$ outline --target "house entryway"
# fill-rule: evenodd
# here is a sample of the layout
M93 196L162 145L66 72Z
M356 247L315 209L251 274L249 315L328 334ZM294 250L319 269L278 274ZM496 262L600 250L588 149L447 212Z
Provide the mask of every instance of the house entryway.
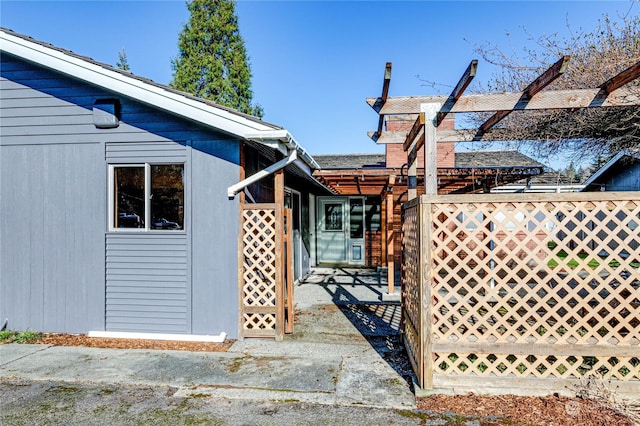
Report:
M318 197L317 250L317 260L318 264L327 263L340 263L352 265L365 265L365 234L364 197Z

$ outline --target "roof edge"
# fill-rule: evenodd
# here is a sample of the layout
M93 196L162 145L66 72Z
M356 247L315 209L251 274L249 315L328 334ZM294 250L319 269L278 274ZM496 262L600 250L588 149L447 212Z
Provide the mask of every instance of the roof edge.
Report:
M246 134L273 130L282 128L235 111L212 104L187 93L181 92L166 86L141 79L134 75L129 76L106 64L102 64L68 51L40 42L7 29L0 27L1 50L18 57L125 96L130 97L158 108L236 136L246 140Z

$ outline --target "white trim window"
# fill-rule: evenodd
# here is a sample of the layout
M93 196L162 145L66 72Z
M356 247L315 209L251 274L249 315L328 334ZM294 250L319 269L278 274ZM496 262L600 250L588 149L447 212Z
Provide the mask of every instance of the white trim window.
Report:
M177 231L184 230L184 163L160 164L140 163L142 164L115 164L109 165L109 231Z

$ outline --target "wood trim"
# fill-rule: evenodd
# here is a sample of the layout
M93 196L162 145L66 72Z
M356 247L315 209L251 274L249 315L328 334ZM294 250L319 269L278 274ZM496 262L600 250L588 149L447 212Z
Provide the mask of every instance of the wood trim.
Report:
M408 151L414 143L414 141L419 133L424 130L425 120L425 115L422 111L418 116L413 125L411 129L406 135L403 145L403 150ZM418 145L416 148L417 149L421 148Z
M508 194L471 194L457 195L453 194L433 196L420 196L420 202L424 204L433 203L462 203L485 202L529 202L550 201L557 202L578 201L609 200L613 201L617 200L626 201L638 201L638 192L598 192L596 197L593 193L585 192L578 193L530 193Z
M623 86L606 95L601 88L591 89L552 90L541 92L527 103L519 103L523 93L479 94L462 95L458 101L448 110L443 108L440 112L444 113L469 112L486 112L502 110L522 110L563 109L620 106L635 106L640 105L640 97L635 91ZM397 114L419 114L421 104L434 102L446 103L447 96L416 96L414 97L389 97L379 113L384 115ZM372 105L369 101L375 101L375 98L368 98L366 102Z
M630 82L640 77L640 60L637 63L629 67L620 73L610 79L604 83L600 86L605 93L608 94Z
M570 57L566 55L549 68L526 87L522 92L519 102L527 103L530 99L538 93L545 87L552 83L566 71ZM511 113L514 110L499 110L481 125L478 130L478 133L474 139L480 140L478 139L491 128Z
M469 85L475 76L477 71L478 60L472 60L471 62L463 74L447 100L442 107L446 110L451 109ZM448 114L448 112L438 113L436 120L436 127L438 127L444 120Z
M394 243L395 234L394 231L394 195L392 190L388 190L386 196L386 244L387 266L388 294L393 294L395 290L395 266ZM395 183L395 175L389 176L388 185L389 189L392 189Z
M389 90L391 76L392 62L387 62L385 66L385 70L382 90L381 97L377 99L375 104L374 109L380 109L385 103L387 99ZM384 122L384 116L380 115L379 117L377 130L376 135L380 135L382 133L382 129Z
M425 224L431 224L432 218L432 211L428 206L418 205L418 226L420 242L419 251L420 255L419 260L420 264L419 275L421 317L420 332L420 344L421 348L420 353L422 365L422 379L420 383L421 387L429 389L433 388L434 363L432 343L432 318L433 314L432 291L432 277L433 269L427 265L432 265L432 258L431 242L432 234L430 226L422 226Z
M280 341L284 339L285 327L285 310L284 297L285 275L284 254L283 256L284 242L284 170L281 169L274 173L274 193L276 213L276 222L275 226L276 232L276 245L275 252L276 258L281 260L279 271L276 272L277 279L276 286L276 309L275 340Z
M384 191L381 195L381 265L386 265L388 257L387 254L387 235L386 231L388 226L387 223L387 197L385 196Z
M294 321L294 268L293 264L294 260L293 247L293 240L292 219L293 213L291 209L285 209L284 213L286 225L285 239L284 243L286 244L287 250L286 256L282 257L283 268L286 268L285 297L284 305L285 313L285 333L288 334L293 333Z
M434 374L434 388L440 391L449 392L453 389L458 394L469 392L492 395L503 395L507 388L511 394L530 396L534 395L543 396L550 395L556 392L564 396L575 396L575 389L584 386L584 379L525 378L509 377L471 376L472 375L455 376L440 374ZM609 384L615 387L615 395L635 399L640 392L640 383L633 381L625 382L619 380Z
M469 343L457 341L455 342L434 342L432 346L434 353L443 353L447 352L456 353L491 354L538 355L595 356L618 357L637 357L639 350L638 346L613 346L581 344L570 345L554 344L530 344L497 342L489 344L485 343Z

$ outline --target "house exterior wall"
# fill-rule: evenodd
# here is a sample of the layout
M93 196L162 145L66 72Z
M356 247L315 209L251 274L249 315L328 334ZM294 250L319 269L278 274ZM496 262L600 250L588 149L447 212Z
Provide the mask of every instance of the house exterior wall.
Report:
M100 187L106 186L104 171L95 165L105 163L98 143L72 144L35 144L14 146L0 145L0 319L8 319L8 327L17 330L83 332L104 327L105 270L104 265L104 216L107 198L101 195ZM6 129L3 116L0 133Z
M624 163L612 168L605 175L600 177L597 181L590 185L588 189L590 191L599 191L603 184L606 191L640 191L640 160L633 163L624 164Z
M2 53L0 86L2 102L0 112L0 317L9 319L8 328L58 332L85 333L92 330L107 330L210 334L228 333L233 339L238 331L237 260L238 202L227 200L226 189L239 178L239 141L147 106ZM159 163L183 162L185 166L185 229L180 231L110 232L108 228L108 164L137 164L142 162ZM98 129L93 123L93 103L102 98L117 98L121 106L121 122L116 129Z

